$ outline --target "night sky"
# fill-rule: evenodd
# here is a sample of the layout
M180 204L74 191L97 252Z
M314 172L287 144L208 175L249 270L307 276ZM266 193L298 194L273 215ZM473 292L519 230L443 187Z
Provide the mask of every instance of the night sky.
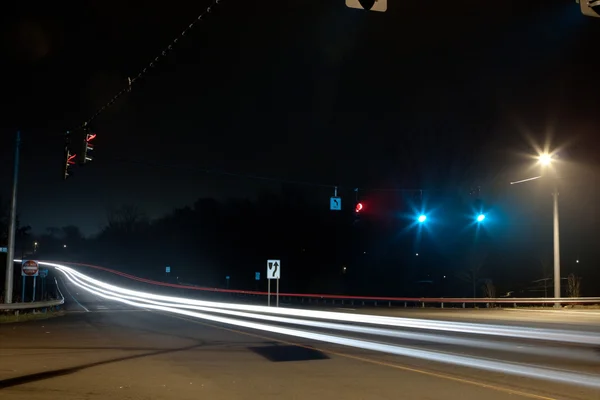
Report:
M575 238L589 235L600 219L595 210L599 198L600 94L598 43L600 19L583 17L574 1L530 0L431 2L390 2L387 13L369 13L345 8L344 0L271 0L259 1L225 0L212 15L186 35L175 48L90 126L98 134L94 163L76 170L67 183L61 180L63 133L87 120L181 32L211 2L207 0L158 2L96 0L84 2L58 2L22 3L2 16L3 111L0 126L0 192L5 199L9 192L14 134L19 128L24 136L18 204L22 221L40 232L49 226L79 225L86 234L97 232L105 221L107 207L130 203L137 204L153 218L201 197L254 197L261 189L280 190L282 181L303 181L298 187L326 207L334 185L349 188L415 188L433 190L482 185L482 194L499 203L508 195L507 181L529 176L527 155L536 153L532 144L558 146L570 172L563 194L565 232ZM512 193L545 218L550 209L549 194L521 188Z

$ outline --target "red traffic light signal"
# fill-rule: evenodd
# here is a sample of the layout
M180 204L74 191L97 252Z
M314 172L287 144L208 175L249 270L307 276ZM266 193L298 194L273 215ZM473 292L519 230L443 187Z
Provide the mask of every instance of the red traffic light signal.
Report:
M362 211L364 207L362 203L358 202L360 203L357 203L355 208L355 212L358 213Z

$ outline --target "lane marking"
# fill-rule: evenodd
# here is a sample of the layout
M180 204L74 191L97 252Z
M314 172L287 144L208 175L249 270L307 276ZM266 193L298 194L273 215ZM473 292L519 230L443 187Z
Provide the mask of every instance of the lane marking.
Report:
M85 310L85 312L90 312L89 309L88 309L79 302L72 294L69 290L63 279L62 278L60 279L65 289L69 295L79 306Z
M391 368L452 381L470 385L528 398L540 400L558 400L557 398L544 396L499 386L453 376L441 373L423 370L412 367L408 367L392 363L348 354L337 351L323 349L318 347L303 345L298 343L234 329L216 325L167 313L157 312L160 314L167 315L171 317L198 324L239 334L261 339L318 351L325 353L372 364Z
M595 310L591 311L584 310L580 311L570 310L545 310L523 309L515 309L507 308L506 311L528 312L545 313L553 313L568 314L584 316L600 316L600 312Z

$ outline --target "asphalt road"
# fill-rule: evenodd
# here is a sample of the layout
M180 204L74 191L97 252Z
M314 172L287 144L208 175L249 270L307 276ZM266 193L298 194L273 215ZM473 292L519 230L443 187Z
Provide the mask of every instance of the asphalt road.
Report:
M68 315L49 320L0 325L0 397L10 399L177 399L416 399L474 399L600 399L598 390L464 367L307 340L248 329L207 323L200 320L144 310L105 300L82 291L71 285L64 285ZM429 341L378 337L373 340L412 349L432 351L438 354L455 354L541 366L590 374L599 373L600 353L595 349L584 346L565 346L547 343L494 339L495 346L512 346L518 350L507 351L446 344ZM428 332L445 337L478 340L475 336ZM548 354L536 355L527 352L544 347ZM366 334L337 334L367 339ZM579 325L567 327L577 331Z

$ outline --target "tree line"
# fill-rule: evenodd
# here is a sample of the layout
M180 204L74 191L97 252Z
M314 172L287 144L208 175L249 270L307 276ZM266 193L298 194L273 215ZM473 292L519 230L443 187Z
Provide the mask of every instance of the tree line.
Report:
M220 201L203 197L189 206L177 209L157 219L150 219L138 205L124 205L108 210L103 228L95 235L85 237L77 226L52 227L33 235L29 226L19 227L15 256L20 257L95 264L152 279L175 281L199 286L248 290L266 290L265 278L267 259L281 259L281 292L430 297L495 297L527 287L535 277L508 270L502 264L507 262L504 249L491 246L483 240L474 247L472 236L443 233L416 232L417 228L406 229L405 222L392 217L365 213L358 216L350 206L337 212L305 202L300 196L264 193L255 200L239 199ZM0 232L7 232L7 219L4 211L0 220ZM166 266L172 269L167 277ZM261 280L254 279L258 271Z

